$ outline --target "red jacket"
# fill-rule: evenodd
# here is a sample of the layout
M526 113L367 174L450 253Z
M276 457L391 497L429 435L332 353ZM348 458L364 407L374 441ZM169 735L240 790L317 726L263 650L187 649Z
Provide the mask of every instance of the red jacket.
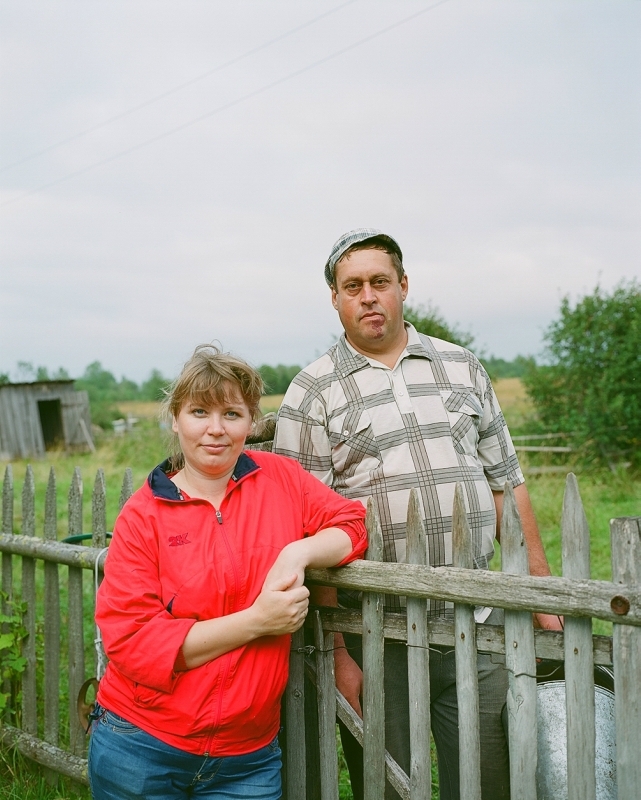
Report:
M96 617L110 662L99 686L98 703L163 741L187 752L219 756L247 754L268 744L278 732L281 695L287 682L290 636L263 637L194 669L178 672L184 638L194 622L233 613L251 606L261 590L266 575L284 545L332 526L346 531L355 545L343 564L361 556L366 548L365 510L359 502L344 499L303 470L296 461L266 452L241 453L218 512L205 500L184 498L160 466L151 473L147 483L130 498L117 520L97 600Z

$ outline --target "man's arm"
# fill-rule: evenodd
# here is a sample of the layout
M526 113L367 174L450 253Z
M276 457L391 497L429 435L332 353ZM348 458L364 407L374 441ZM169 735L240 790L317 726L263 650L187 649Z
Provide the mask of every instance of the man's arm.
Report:
M334 653L336 686L359 716L362 718L361 700L363 685L363 672L347 651L342 633L335 632L334 637ZM317 605L337 607L337 592L335 588L319 586L311 586L311 602Z
M528 491L524 483L513 488L518 511L520 516L522 528L527 548L530 574L536 576L550 576L551 572L544 550L543 545ZM559 631L563 630L561 618L555 615L538 613L534 615L536 624L541 628ZM497 514L497 538L500 543L500 524L502 516L504 493L493 491L493 495Z
M279 411L273 451L296 459L309 472L317 477L328 486L332 486L333 474L331 455L331 449L325 423L325 416L318 404L304 402L304 389L294 381L290 385ZM362 671L347 651L342 633L335 633L335 648L334 653L336 686L357 713L362 717L361 700L363 680ZM337 590L331 587L313 586L310 589L310 599L313 604L337 608ZM304 413L298 410L302 407L308 408L308 412ZM312 407L316 412L313 416L310 412Z

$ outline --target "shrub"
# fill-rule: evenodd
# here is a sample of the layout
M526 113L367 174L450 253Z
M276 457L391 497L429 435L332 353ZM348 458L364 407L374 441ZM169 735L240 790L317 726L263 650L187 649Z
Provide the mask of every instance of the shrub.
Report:
M568 297L562 299L559 318L551 324L545 334L547 365L537 366L532 363L523 379L543 424L551 431L563 431L573 434L584 458L593 463L606 464L613 468L622 461L641 467L641 286L635 281L621 283L609 295L598 286L593 293L582 298L573 307Z
M454 343L467 348L471 346L474 339L473 335L448 324L441 315L438 309L430 305L426 307L422 305L414 307L405 304L403 313L404 319L415 327L418 332Z
M301 367L297 365L291 366L287 366L280 364L275 367L268 365L263 365L257 368L264 382L266 394L271 395L275 394L277 395L285 393L294 377L301 371Z

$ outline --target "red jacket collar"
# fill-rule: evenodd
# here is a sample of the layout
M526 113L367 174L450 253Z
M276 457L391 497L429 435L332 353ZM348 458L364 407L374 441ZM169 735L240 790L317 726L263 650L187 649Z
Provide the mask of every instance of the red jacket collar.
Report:
M179 501L183 499L178 488L169 476L175 473L171 465L171 460L167 459L155 468L148 476L148 484L155 498L174 501ZM238 459L231 477L232 480L237 483L246 476L260 469L260 467L246 452L242 452Z

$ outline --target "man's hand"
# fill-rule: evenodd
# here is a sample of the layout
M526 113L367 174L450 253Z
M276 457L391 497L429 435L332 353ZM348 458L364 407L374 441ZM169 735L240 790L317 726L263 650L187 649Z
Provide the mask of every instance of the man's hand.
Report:
M534 613L534 621L535 627L543 629L556 631L560 632L564 630L563 625L562 616L540 613Z
M363 686L363 675L362 671L354 660L345 649L342 634L335 634L335 650L334 654L336 687L362 719L361 699Z

